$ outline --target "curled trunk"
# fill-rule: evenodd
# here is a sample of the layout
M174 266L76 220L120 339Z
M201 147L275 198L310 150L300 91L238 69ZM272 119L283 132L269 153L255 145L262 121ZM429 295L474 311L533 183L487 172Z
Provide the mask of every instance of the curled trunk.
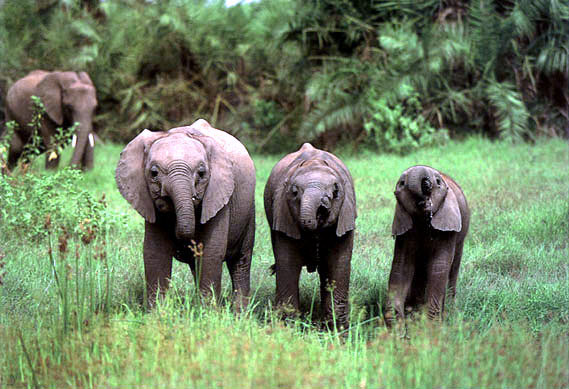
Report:
M304 193L301 200L300 209L300 221L301 225L304 229L312 231L316 229L318 226L317 210L321 203L321 199L322 197L320 191L313 189L307 189Z

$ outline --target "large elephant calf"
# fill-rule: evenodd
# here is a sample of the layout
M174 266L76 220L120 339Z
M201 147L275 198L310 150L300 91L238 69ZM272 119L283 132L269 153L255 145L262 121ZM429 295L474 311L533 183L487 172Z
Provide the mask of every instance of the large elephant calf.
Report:
M271 173L265 188L264 197L265 211L271 231L271 237L275 259L276 285L276 306L291 305L295 310L299 311L299 279L302 267L306 266L309 272L318 271L320 277L321 305L329 325L337 324L338 328L347 327L349 310L348 297L351 261L356 214L356 202L352 177L343 163L335 156L327 152L317 149L306 142L298 151L287 155L276 164Z
M396 185L395 194L397 201L391 233L395 236L395 245L393 261L389 279L388 294L385 315L387 325L391 325L396 318L404 319L406 310L425 305L429 318L442 317L447 289L451 297L455 296L457 279L462 255L464 241L469 227L470 212L463 191L455 181L448 176L432 168L425 166L413 166L403 172Z
M250 289L250 270L255 228L254 192L256 179L254 165L245 147L235 138L227 133L213 128L204 120L199 120L190 126L175 128L165 132L152 132L145 130L130 142L122 152L116 171L116 181L121 194L145 218L144 255L145 272L149 303L153 303L159 290L163 291L167 288L172 268L172 257L189 264L203 295L209 295L213 289L216 296L220 295L223 261L227 264L233 286L234 296L234 308L238 311L246 307ZM203 245L203 253L195 249L194 244Z

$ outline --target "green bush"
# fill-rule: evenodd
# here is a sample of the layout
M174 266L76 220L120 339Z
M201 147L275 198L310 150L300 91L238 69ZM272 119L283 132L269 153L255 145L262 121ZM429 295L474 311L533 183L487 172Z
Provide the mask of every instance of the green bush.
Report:
M0 203L2 207L0 211L0 230L5 236L13 234L30 239L37 239L46 238L48 231L46 222L56 229L63 228L70 233L87 238L98 229L107 227L107 219L104 198L96 199L89 191L82 189L84 177L78 169L65 168L53 173L29 173L12 177L4 175L0 177Z

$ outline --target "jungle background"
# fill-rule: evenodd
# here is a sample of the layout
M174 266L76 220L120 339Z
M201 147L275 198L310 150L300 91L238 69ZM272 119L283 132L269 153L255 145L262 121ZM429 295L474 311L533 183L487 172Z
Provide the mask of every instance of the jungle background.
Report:
M444 143L448 137L461 137L473 133L511 140L532 140L539 135L569 137L569 4L559 0L426 0L422 1L336 0L267 0L227 7L221 0L25 0L21 1L5 0L0 10L0 87L4 93L14 81L35 69L87 70L96 85L100 104L95 127L102 139L125 142L133 138L142 128L163 129L188 124L201 117L237 136L255 152L282 152L307 140L329 150L344 145L404 153L420 147Z
M95 128L103 142L95 147L95 169L83 172L67 167L71 150L65 148L59 170L47 171L33 149L29 159L8 175L0 175L0 387L287 387L409 388L413 387L569 388L569 152L568 141L569 5L563 1L489 1L263 0L227 8L223 1L157 0L0 0L0 98L14 81L36 68L88 70L97 88L99 103ZM238 137L249 149L256 166L256 238L251 271L251 305L241 316L232 313L230 277L224 269L221 303L202 302L187 265L174 260L171 289L153 310L144 306L143 220L119 194L113 176L121 150L143 128L158 130L193 123L199 116ZM275 280L269 270L274 261L262 200L264 186L275 162L308 140L341 156L354 178L358 208L350 285L350 329L322 329L319 308L319 279L315 273L301 272L301 315L284 322L274 308ZM404 168L425 163L452 175L463 188L472 211L455 300L447 303L444 323L416 316L405 329L386 330L382 316L393 252L391 225L395 203L393 188ZM6 138L0 140L0 156L6 153Z

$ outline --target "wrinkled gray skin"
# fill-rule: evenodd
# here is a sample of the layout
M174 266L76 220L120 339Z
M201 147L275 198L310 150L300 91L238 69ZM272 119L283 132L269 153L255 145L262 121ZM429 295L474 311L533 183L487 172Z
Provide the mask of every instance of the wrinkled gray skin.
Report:
M299 308L299 279L302 267L307 266L308 272L318 270L320 278L321 300L322 309L329 326L333 325L333 318L335 314L337 328L347 328L349 310L348 299L351 261L356 214L356 203L352 177L343 163L335 156L327 152L317 149L306 142L297 152L289 154L279 161L272 170L264 191L264 206L270 229L275 260L276 284L276 306L291 305L297 312ZM334 293L329 293L331 284ZM332 295L334 312L332 311Z
M201 294L207 297L213 291L216 297L220 296L222 264L225 259L232 280L234 295L234 308L239 311L247 306L250 289L250 270L255 228L254 191L256 179L254 165L244 146L230 134L213 128L204 120L199 120L190 126L175 128L165 132L152 132L145 130L129 143L122 152L116 171L116 179L119 190L125 198L145 219L144 260L147 291L150 305L154 304L159 288L163 295L168 286L172 267L172 257L189 264L195 280L199 283ZM200 269L189 246L193 240L204 245Z
M445 297L448 288L449 296L454 297L456 292L456 285L462 254L464 241L469 227L470 212L464 195L457 183L448 176L430 167L424 166L414 166L404 171L397 183L394 194L397 200L392 230L395 240L394 256L389 281L385 318L388 326L392 325L395 319L404 319L406 310L411 311L418 307L426 305L428 318L443 318Z
M18 127L11 141L8 159L8 169L13 169L31 135L32 130L28 125L32 120L33 113L31 99L32 95L38 96L44 104L47 115L44 115L40 132L43 142L41 149L44 151L50 148L52 139L58 127L70 127L76 122L80 124L76 131L77 141L71 159L71 166L92 169L94 160L94 137L92 121L97 102L95 88L88 74L84 72L49 72L41 70L36 70L16 82L8 91L6 101L6 121L14 120L18 123ZM59 157L50 160L46 154L46 168L56 168L59 164Z

